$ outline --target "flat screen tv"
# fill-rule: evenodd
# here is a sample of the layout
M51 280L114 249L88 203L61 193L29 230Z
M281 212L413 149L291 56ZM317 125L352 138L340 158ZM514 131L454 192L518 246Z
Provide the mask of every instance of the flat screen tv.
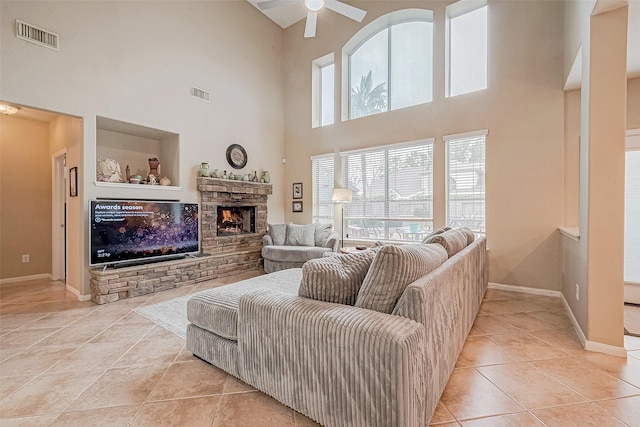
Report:
M90 202L90 265L110 264L120 266L124 263L133 263L150 262L170 257L185 256L199 251L198 204L190 203L151 201L99 200Z

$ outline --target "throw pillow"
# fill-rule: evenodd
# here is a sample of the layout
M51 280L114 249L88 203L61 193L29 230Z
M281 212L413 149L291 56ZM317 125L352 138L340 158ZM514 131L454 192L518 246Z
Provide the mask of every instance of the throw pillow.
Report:
M286 233L287 229L287 224L268 224L268 232L273 241L273 245L281 246L285 244Z
M463 249L467 246L467 236L461 231L456 229L452 229L426 239L425 243L436 243L442 245L445 249L447 253L449 258L457 253Z
M412 244L403 246L389 245L381 246L370 267L357 296L355 306L386 313L391 313L398 300L408 285L436 268L447 260L447 253L441 245L427 244Z
M291 223L287 225L287 229L285 243L286 245L295 246L314 246L315 230L315 224L301 225L293 224Z
M325 224L315 223L315 236L314 238L315 246L319 247L323 247L325 246L330 235L332 231L332 224Z
M378 249L371 249L358 252L314 259L307 261L302 268L302 278L299 290L299 296L323 301L349 305L354 305L360 288Z
M428 239L433 236L441 234L451 229L451 227L446 226L433 230L431 233L424 237L421 243L425 244L427 240Z

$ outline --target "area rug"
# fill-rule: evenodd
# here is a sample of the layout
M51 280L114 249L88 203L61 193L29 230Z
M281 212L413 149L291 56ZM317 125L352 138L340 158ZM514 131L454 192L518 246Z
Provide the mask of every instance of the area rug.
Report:
M186 330L189 323L187 319L187 302L194 294L188 295L169 300L154 304L142 306L133 309L135 312L148 319L167 330L186 340Z

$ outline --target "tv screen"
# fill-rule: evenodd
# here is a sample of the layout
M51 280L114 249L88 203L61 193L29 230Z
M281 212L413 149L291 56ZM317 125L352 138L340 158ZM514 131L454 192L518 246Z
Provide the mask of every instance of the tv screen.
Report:
M127 261L149 260L161 257L168 257L197 252L199 247L198 204L173 202L113 201L91 201L90 238L90 265L121 263Z

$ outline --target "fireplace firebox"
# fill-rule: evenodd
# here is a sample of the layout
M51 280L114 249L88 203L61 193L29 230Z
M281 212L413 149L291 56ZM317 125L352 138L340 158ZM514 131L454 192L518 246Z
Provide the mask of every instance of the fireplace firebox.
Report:
M217 206L217 236L235 236L241 234L255 233L255 206L240 206L242 207Z

